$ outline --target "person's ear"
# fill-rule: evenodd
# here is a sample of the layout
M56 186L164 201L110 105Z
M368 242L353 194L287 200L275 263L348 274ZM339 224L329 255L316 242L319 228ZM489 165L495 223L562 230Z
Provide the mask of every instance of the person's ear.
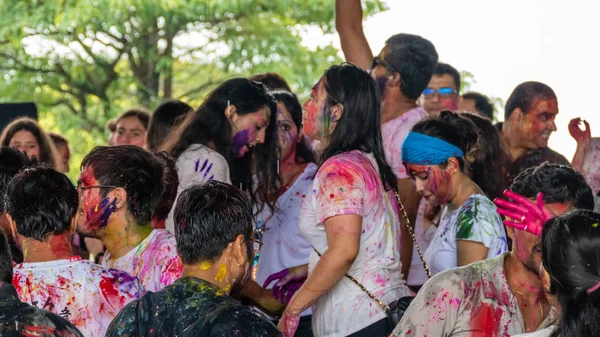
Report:
M118 210L119 210L126 206L127 200L127 193L124 188L120 187L118 187L109 192L107 196L110 200L109 204L113 203L117 211Z
M343 112L343 105L338 103L338 104L335 105L331 107L330 114L330 118L331 122L338 122L342 116Z
M457 158L455 157L450 157L447 161L447 165L445 169L445 170L452 175L453 175L460 171L460 165Z
M396 72L394 72L391 77L388 81L387 84L391 86L400 86L401 84L401 77L400 73Z
M224 115L229 119L232 120L237 111L235 106L230 104L228 104L224 111Z
M507 231L507 233L510 239L514 241L515 237L515 230L511 227L505 226L505 227Z
M241 266L248 262L247 247L245 243L245 235L239 234L234 241L232 245L232 258L237 265Z
M520 124L522 123L525 117L525 115L523 111L519 108L515 108L512 113L510 117L510 119L513 123Z

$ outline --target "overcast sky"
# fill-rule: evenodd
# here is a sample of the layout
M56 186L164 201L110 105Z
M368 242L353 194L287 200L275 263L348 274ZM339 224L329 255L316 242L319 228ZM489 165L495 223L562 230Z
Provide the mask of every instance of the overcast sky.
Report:
M506 0L502 1L478 0L435 0L421 1L386 0L388 11L373 16L364 23L365 34L375 55L382 47L387 37L400 32L417 34L433 41L442 62L450 63L459 70L466 70L474 74L476 82L471 89L485 94L500 97L506 100L516 85L529 80L544 82L553 88L558 97L560 111L557 120L558 131L550 137L550 147L562 153L570 160L575 149L575 142L569 135L567 125L570 118L581 117L591 122L593 136L600 136L600 109L594 101L600 97L600 88L595 80L600 79L599 50L600 20L596 17L600 11L600 1L592 0L561 1L557 0ZM324 36L318 33L308 32L304 43L311 45L331 42L339 48L338 35Z

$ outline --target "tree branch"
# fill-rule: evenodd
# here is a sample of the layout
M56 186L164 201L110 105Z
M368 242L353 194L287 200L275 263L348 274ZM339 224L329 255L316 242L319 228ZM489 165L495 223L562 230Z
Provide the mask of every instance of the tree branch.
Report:
M212 85L219 83L219 82L213 79L212 79L207 82L206 82L201 85L186 92L178 97L178 100L181 100L183 98L202 91L205 90Z

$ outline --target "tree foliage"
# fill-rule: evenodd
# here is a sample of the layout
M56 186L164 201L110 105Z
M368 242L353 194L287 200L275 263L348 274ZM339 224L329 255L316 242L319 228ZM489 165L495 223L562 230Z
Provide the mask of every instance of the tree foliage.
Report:
M76 0L5 0L0 3L0 68L0 84L3 89L2 101L35 101L41 111L41 122L46 128L66 134L73 148L74 164L95 145L104 143L103 127L106 121L129 107L142 106L152 110L163 99L178 98L196 105L207 92L227 78L272 70L282 74L300 96L305 96L313 83L329 65L340 62L336 49L330 45L311 50L302 44L302 32L309 27L318 27L324 34L334 32L334 0ZM380 0L368 0L363 2L368 16L385 9Z

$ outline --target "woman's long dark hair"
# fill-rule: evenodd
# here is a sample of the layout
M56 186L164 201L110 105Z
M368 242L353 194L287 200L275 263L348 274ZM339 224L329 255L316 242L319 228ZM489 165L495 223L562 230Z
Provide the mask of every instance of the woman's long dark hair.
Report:
M277 107L274 97L268 93L266 88L263 84L243 78L233 78L223 83L211 92L201 105L195 112L189 113L182 123L167 137L161 149L177 159L191 144L201 144L207 146L214 146L216 151L226 159L229 165L232 184L246 191L252 191L252 171L256 172L258 179L256 191L261 194L276 189L278 179L276 158L271 154L277 153L276 116ZM236 114L243 115L256 112L266 107L270 110L269 124L266 130L264 143L258 145L249 151L241 158L237 158L233 153L232 134L232 127L225 113L228 103L236 108ZM258 164L253 171L252 160L254 155ZM254 200L255 195L250 193Z
M382 144L381 125L381 95L376 81L365 71L351 64L344 64L331 66L323 75L323 84L327 94L327 110L339 103L343 106L343 112L334 130L328 137L328 146L324 149L319 161L319 168L327 159L342 153L357 150L372 153L378 165L380 176L386 190L397 190L397 179L386 161Z
M59 169L61 162L58 153L52 140L43 130L35 120L27 117L22 117L13 121L5 127L0 136L0 145L4 147L8 147L13 136L20 131L27 131L31 132L38 142L40 155L37 159L38 163L48 165L55 169Z
M556 329L552 332L551 337L593 337L600 336L600 289L588 293L589 289L597 285L600 280L600 214L585 210L576 210L550 220L544 225L542 236L542 262L545 269L550 275L550 294L556 296L561 306L561 317Z
M171 100L164 102L152 113L147 131L146 144L151 151L154 151L161 146L170 133L173 128L176 127L178 122L181 122L185 115L193 111L193 109L189 105L178 100Z
M434 137L456 146L464 152L463 158L457 158L461 170L465 170L465 159L472 163L475 159L474 155L476 150L476 146L478 139L477 129L473 122L464 118L457 114L448 110L444 110L440 114L438 118L431 118L423 120L414 125L412 131Z
M299 131L302 127L302 108L296 95L288 91L280 90L270 92L277 101L282 103L286 108L290 114L295 125ZM303 140L296 144L296 153L295 162L298 164L302 164L315 162L315 158L313 152L305 141L305 139L301 139Z
M472 121L477 128L478 138L476 147L477 149L474 154L474 160L469 167L469 176L483 191L492 200L501 196L506 185L503 169L507 163L507 156L501 146L500 135L490 120L474 114L469 113L465 113L460 116Z

